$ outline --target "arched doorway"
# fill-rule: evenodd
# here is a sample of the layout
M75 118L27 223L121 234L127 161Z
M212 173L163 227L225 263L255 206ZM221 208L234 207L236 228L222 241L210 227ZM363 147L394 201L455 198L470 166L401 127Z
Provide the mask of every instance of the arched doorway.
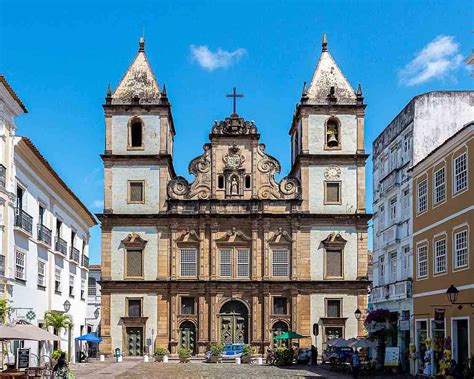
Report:
M287 346L287 340L275 340L274 338L286 332L288 332L288 326L285 322L279 321L278 321L273 324L272 330L272 334L273 348L277 348L281 346Z
M248 343L248 309L243 302L236 300L227 301L221 308L220 313L220 341L223 343Z
M196 353L196 329L194 324L190 321L185 321L180 324L179 330L179 343L180 347L184 347L188 348L192 351L193 355Z

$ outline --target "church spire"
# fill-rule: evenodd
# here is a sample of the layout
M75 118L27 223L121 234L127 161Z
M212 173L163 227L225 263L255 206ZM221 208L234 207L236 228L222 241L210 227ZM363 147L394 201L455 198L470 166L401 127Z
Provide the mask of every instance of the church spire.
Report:
M140 37L139 42L139 47L138 52L134 60L128 69L115 90L112 94L112 104L128 104L132 103L137 104L151 104L160 102L161 93L157 81L145 54L145 41L144 37Z
M307 96L310 102L317 103L326 104L330 103L335 104L356 104L356 93L329 52L327 47L328 45L326 33L323 33L322 42L322 51L315 71L307 91Z

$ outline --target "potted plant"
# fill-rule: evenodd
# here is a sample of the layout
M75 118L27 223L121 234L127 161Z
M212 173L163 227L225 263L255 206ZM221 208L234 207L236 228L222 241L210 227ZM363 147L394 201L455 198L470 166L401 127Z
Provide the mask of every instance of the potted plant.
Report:
M208 361L208 363L220 363L222 360L222 355L221 357L224 348L223 344L219 343L215 343L210 345L210 355Z
M186 347L180 347L178 350L178 354L181 363L186 363L190 361L190 358L192 354L192 350Z
M243 346L243 350L241 359L241 363L246 364L251 363L252 356L255 352L255 351L254 347L248 344L244 344Z
M169 355L169 352L167 348L161 347L156 347L154 354L156 363L157 362L162 362L164 358L164 357Z

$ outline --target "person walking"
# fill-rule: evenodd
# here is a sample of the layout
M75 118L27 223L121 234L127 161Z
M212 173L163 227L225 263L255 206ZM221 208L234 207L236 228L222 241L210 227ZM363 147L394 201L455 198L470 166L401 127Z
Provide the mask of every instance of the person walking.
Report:
M312 365L317 365L318 352L317 347L316 348L313 344L311 347L311 357Z
M58 378L65 379L67 378L69 369L68 364L66 358L66 353L62 352L56 364L53 369L53 378Z
M356 349L354 353L352 356L352 373L354 378L357 379L359 375L360 369L360 359L359 354L357 350Z

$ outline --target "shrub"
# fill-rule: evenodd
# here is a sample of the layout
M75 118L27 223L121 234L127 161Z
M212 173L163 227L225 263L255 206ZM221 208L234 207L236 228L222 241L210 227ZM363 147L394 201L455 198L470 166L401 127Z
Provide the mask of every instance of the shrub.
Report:
M224 348L223 344L219 343L215 344L211 344L210 347L210 351L212 356L220 356L222 353L224 349Z
M190 358L192 354L192 350L186 347L180 347L178 350L178 354L180 358Z
M170 354L167 348L161 347L159 347L155 349L154 355L157 356L165 356Z
M243 354L244 356L251 355L255 353L255 350L253 346L246 344L244 344L243 347Z
M294 350L290 348L290 349L287 348L282 346L282 347L277 348L275 352L276 359L275 360L275 364L279 366L284 366L293 364L294 352Z
M63 352L61 349L56 349L58 350L54 350L51 355L51 358L55 360L58 360ZM66 360L67 358L67 354L68 353L64 352L66 355Z

